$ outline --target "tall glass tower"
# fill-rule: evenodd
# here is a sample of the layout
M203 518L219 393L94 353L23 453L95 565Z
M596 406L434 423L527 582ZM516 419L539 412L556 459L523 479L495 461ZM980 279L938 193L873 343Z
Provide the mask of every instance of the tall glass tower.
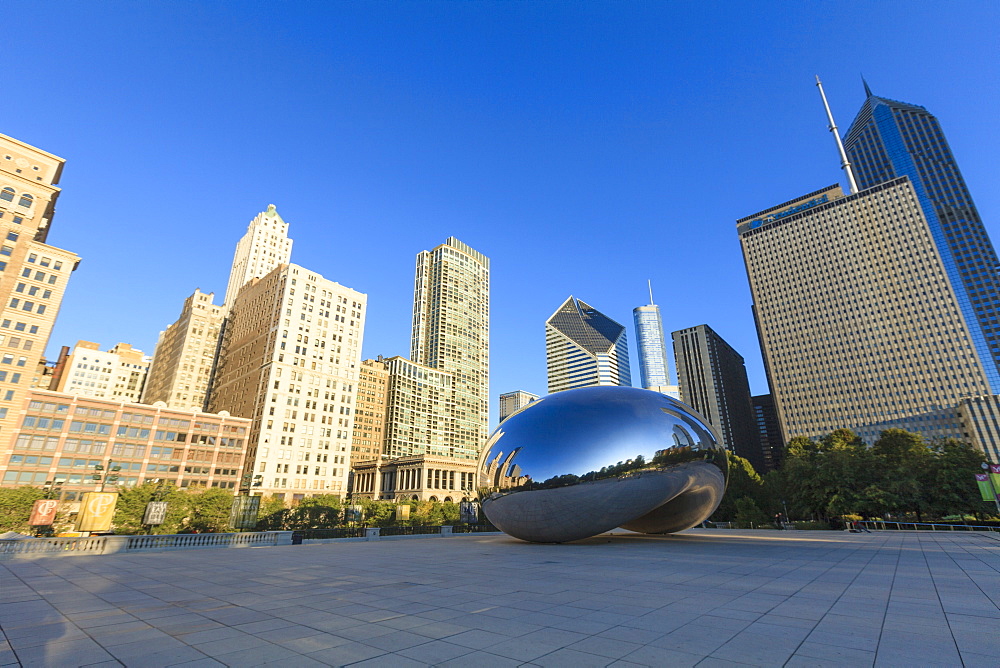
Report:
M1000 264L953 155L936 118L923 107L874 96L865 83L867 98L845 136L845 148L854 167L859 189L863 190L905 175L909 178L967 327L977 356L993 394L1000 394L1000 273Z

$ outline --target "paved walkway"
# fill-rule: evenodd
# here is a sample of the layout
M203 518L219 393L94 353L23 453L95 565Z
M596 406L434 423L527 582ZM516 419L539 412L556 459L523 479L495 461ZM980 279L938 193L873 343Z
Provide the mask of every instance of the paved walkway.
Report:
M122 556L50 558L0 563L0 665L49 666L250 666L255 665L488 666L829 666L999 666L1000 657L1000 540L979 533L871 533L692 530L669 538L617 534L566 545L533 545L502 536L458 537L237 549L195 550Z

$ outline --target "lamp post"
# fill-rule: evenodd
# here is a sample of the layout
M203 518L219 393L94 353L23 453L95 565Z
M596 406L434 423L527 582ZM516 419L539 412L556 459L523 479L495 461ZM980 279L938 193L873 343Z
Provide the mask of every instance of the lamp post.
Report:
M106 484L111 483L117 485L119 480L118 472L121 470L121 466L113 463L113 460L109 459L106 466L101 464L94 465L95 472L92 479L98 484L98 492L103 492Z

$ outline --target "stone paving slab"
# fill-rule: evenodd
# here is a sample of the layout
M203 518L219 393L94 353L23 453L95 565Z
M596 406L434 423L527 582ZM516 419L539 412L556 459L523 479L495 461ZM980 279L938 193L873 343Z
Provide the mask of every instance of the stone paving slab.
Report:
M273 547L38 559L0 563L0 666L382 666L617 666L1000 666L1000 540L983 534L886 532L871 533L692 530L672 536L653 537L619 532L565 545L535 545L496 535Z

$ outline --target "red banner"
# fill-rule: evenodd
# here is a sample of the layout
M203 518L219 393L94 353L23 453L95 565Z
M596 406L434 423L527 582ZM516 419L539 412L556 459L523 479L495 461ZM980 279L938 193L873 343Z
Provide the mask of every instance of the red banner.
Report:
M29 522L30 526L47 526L53 524L59 505L59 501L52 499L41 499L34 502Z

